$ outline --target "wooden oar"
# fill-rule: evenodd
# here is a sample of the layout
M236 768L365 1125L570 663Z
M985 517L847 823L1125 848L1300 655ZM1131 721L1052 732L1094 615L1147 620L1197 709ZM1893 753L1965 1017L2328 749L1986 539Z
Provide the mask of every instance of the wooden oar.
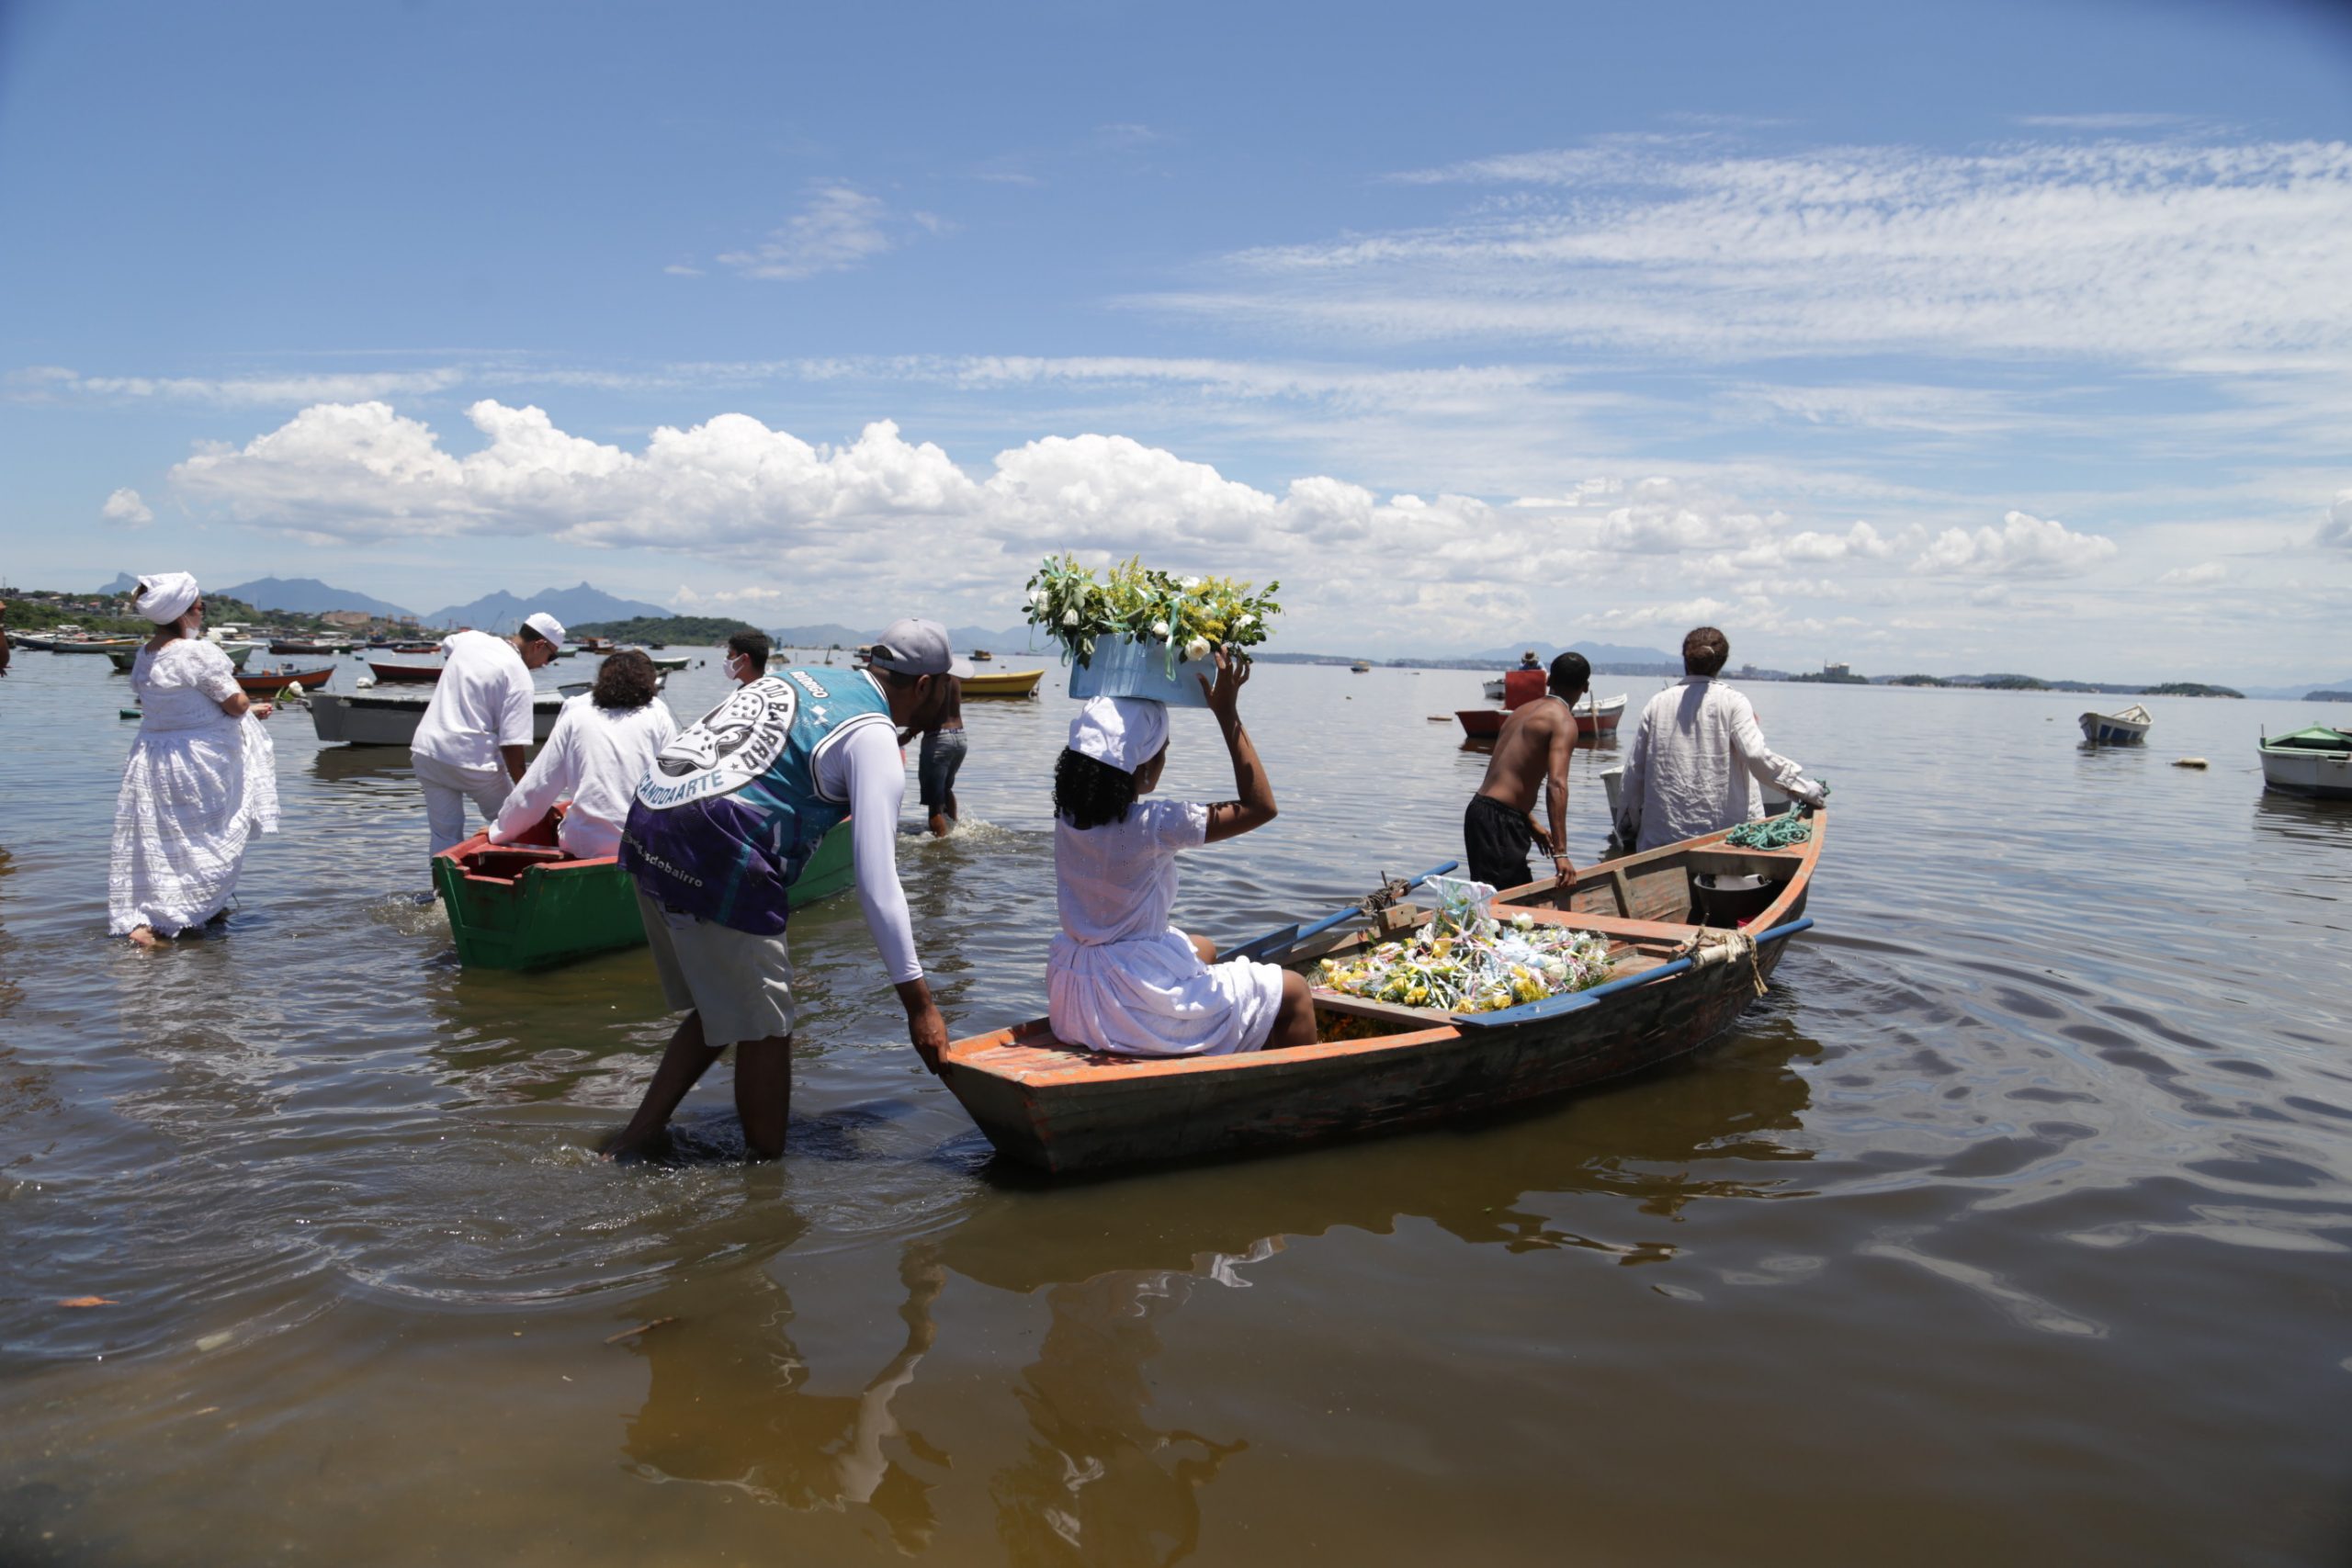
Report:
M1669 977L1693 968L1694 959L1687 956L1627 977L1586 989L1505 1010L1451 1015L1451 1021L1458 1027L1487 1028L1509 1026L1557 1016L1592 1006L1605 997ZM1788 938L1812 928L1815 921L1809 915L1754 935L1754 942L1758 950L1766 943Z
M1220 962L1242 957L1260 962L1272 962L1298 943L1332 928L1363 911L1361 904L1349 906L1303 928L1296 924L1279 928L1255 940L1219 954ZM1441 875L1458 867L1459 861L1448 861L1426 871L1405 884L1407 890L1417 887L1430 877Z

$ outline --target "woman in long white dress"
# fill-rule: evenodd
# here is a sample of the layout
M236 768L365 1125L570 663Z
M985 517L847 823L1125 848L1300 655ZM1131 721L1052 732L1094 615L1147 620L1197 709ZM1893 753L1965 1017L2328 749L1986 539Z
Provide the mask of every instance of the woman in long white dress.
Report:
M134 605L159 628L134 660L132 677L143 720L126 762L117 809L109 879L109 931L146 946L225 915L252 832L276 832L278 823L273 747L260 723L271 707L250 703L225 652L199 636L203 606L195 579L185 572L141 577Z

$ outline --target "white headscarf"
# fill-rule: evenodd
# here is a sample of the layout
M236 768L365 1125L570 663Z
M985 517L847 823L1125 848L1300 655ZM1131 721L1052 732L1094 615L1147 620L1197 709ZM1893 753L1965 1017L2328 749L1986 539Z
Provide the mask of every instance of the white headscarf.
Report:
M1129 773L1157 756L1166 743L1168 729L1167 709L1163 704L1147 699L1121 696L1089 698L1069 728L1068 749Z
M139 588L133 601L141 614L157 625L167 625L180 620L200 595L197 580L190 574L183 572L166 572L141 576L138 580Z

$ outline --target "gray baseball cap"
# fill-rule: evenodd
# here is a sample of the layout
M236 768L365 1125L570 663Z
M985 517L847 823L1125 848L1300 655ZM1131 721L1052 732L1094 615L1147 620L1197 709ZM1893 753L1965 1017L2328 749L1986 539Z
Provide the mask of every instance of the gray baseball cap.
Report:
M946 628L935 621L918 618L903 618L892 623L873 646L869 662L874 667L909 674L948 674L962 680L975 674L973 664L953 654Z

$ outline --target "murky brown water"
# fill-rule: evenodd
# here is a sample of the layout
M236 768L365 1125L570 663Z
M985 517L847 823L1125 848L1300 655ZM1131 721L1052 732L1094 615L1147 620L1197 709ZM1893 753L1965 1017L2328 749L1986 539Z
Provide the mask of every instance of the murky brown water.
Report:
M424 888L424 820L401 754L318 749L299 713L274 719L288 832L258 843L228 936L149 955L104 939L105 864L118 765L132 732L104 660L21 652L0 687L0 1562L2335 1562L2352 1537L2352 812L2262 795L2253 735L2299 722L2293 705L2164 701L2146 751L2083 751L2073 698L1759 687L1773 739L1835 783L1836 834L1809 908L1818 920L1738 1031L1688 1064L1498 1124L1057 1189L999 1168L956 1104L915 1065L851 899L795 919L806 999L791 1156L778 1168L734 1164L724 1069L689 1102L682 1129L710 1157L670 1170L606 1168L586 1152L632 1105L667 1028L641 952L528 978L459 972ZM1425 716L1476 703L1476 675L1263 668L1247 698L1284 812L1266 832L1193 857L1181 912L1228 941L1451 855L1482 761ZM1035 1013L1052 913L1046 773L1069 707L972 702L964 834L902 856L924 959L958 1033ZM1180 718L1170 791L1227 792L1212 728ZM1597 848L1605 750L1579 756L1576 849ZM673 682L682 714L717 694L715 669Z

